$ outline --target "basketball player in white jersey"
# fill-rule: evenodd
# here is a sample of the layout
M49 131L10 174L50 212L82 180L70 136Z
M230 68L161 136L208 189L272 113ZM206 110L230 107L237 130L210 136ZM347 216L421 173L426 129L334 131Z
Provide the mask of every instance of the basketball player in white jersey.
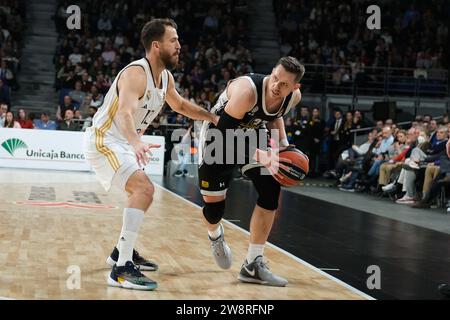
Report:
M149 125L159 113L166 101L174 111L194 119L211 121L217 123L218 117L211 113L181 97L175 89L173 75L166 69L173 69L178 62L180 49L175 21L169 19L154 19L144 25L141 34L141 40L146 52L146 57L131 63L119 72L107 94L101 107L94 117L92 127L86 131L85 154L102 186L108 191L113 184L127 192L128 198L123 214L123 224L118 243L107 261L113 267L108 281L108 285L132 289L151 290L157 288L157 283L143 275L139 270L156 270L157 265L141 257L134 249L135 242L146 211L152 203L154 188L150 180L141 168L149 162L150 149L160 147L156 145L150 145L141 141L141 136Z

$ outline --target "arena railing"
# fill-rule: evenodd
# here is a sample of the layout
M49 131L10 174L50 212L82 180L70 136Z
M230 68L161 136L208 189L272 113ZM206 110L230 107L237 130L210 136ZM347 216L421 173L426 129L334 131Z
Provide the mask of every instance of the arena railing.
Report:
M444 69L397 68L385 67L376 67L356 65L334 65L312 64L305 64L306 71L302 83L302 90L305 92L328 94L343 94L357 96L365 95L386 96L395 96L433 97L437 98L450 96L449 87L449 75L448 70Z

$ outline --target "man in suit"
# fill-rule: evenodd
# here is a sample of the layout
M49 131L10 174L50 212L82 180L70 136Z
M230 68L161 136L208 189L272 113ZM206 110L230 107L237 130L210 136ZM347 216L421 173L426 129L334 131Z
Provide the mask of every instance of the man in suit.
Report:
M343 118L343 112L339 109L334 109L334 120L331 121L328 126L330 131L330 135L329 158L329 163L330 169L334 169L336 162L337 158L338 158L343 140L343 128L345 120Z

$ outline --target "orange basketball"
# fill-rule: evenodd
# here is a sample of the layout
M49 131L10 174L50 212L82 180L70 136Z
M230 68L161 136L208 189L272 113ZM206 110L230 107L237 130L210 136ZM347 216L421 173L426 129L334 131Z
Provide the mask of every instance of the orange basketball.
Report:
M288 167L288 171L280 167L278 171L273 177L283 186L294 186L299 184L301 180L305 178L308 173L309 169L309 160L307 156L299 150L294 147L289 147L279 153L279 162L287 167ZM283 159L288 159L292 162L283 161Z

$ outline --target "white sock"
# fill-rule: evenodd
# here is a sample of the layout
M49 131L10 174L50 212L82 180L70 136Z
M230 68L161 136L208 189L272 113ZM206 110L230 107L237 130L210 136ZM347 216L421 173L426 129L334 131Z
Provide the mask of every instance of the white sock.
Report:
M210 238L211 239L215 240L219 238L220 237L222 233L221 231L220 224L219 224L216 230L212 231L208 230L208 234Z
M249 263L253 262L256 257L259 256L263 256L263 255L265 244L254 244L250 243L248 249L247 258L247 262Z
M144 211L138 209L132 208L124 208L123 213L123 224L117 248L119 251L119 258L117 262L117 266L124 266L127 261L132 261L132 255L138 233L141 224L144 217Z

